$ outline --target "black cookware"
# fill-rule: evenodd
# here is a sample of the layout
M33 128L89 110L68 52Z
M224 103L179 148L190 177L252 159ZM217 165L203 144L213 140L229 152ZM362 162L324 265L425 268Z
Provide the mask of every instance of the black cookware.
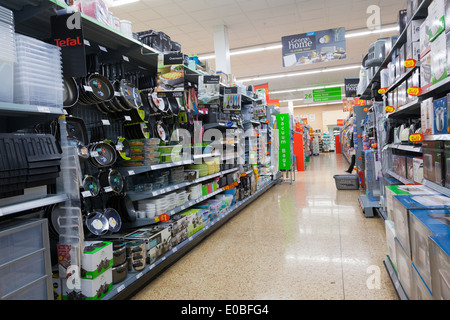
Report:
M90 191L93 197L98 196L101 188L99 180L95 177L90 175L87 175L83 180L83 187L85 191Z
M116 162L117 158L116 150L111 144L104 142L100 142L98 143L94 143L90 145L89 149L91 157L89 159L92 164L97 167L107 167L112 165Z
M115 193L119 193L123 191L124 181L122 174L118 171L114 169L110 169L108 170L104 170L100 171L98 178L101 187L104 191L107 188L111 190L111 191Z
M75 105L78 101L79 97L79 93L77 84L75 79L71 77L64 77L63 82L64 87L63 96L63 106L66 107L71 107Z

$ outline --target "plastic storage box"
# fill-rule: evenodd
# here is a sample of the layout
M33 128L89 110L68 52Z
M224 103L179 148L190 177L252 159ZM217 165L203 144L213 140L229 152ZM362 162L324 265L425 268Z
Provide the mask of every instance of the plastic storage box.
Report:
M14 65L16 61L16 55L15 32L13 12L0 6L0 45L2 49L0 53L0 101L5 102L12 103L14 99Z
M359 179L358 175L335 175L334 177L337 189L340 190L359 190Z

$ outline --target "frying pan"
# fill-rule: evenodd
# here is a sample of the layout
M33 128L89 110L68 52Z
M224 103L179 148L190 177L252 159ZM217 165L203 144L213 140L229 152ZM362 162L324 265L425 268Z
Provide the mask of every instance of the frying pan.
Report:
M95 210L91 212L85 217L85 224L88 230L94 235L99 236L104 235L108 232L109 228L109 224L108 219L104 216L103 211L99 210Z
M114 89L110 81L104 76L98 73L92 73L83 79L84 83L83 89L88 97L89 97L91 102L95 103L99 103L111 100L114 96ZM92 88L89 90L86 88Z
M155 134L155 136L161 139L162 141L167 142L170 138L170 134L166 125L161 121L157 121L154 128Z
M118 140L116 144L116 149L118 153L120 158L124 160L130 160L131 151L131 147L127 139L120 137ZM121 148L117 148L117 146L121 146Z
M124 78L124 72L123 63L119 63L116 72L120 72L118 76L119 80L115 82L115 87L116 91L120 93L120 97L119 95L118 98L120 102L128 111L132 109L138 109L142 105L142 101L138 90L133 83Z
M113 232L117 232L120 231L122 224L122 220L119 213L113 208L108 208L104 210L103 214L106 219L107 219L109 227L109 231Z
M136 221L137 214L132 201L129 197L130 196L125 196L120 198L120 208L122 212L123 215L127 221L132 222Z
M177 99L173 97L171 97L167 99L169 103L170 109L172 114L176 116L178 115L180 111Z
M72 138L79 141L85 145L87 145L89 141L87 129L84 120L80 118L71 116L67 116L69 117L66 117L66 128L68 136L68 138Z
M102 189L109 187L111 188L113 192L118 193L122 192L123 190L124 183L122 173L121 175L119 171L112 169L108 169L110 170L100 171L98 178L100 185Z
M77 84L74 78L70 77L64 77L63 82L64 87L63 98L63 106L66 107L71 107L75 105L78 101L79 97L79 93Z
M92 196L98 196L100 191L100 184L98 179L93 176L89 175L83 179L83 187L85 191L91 191Z
M111 145L111 144L105 142L101 142L99 143L95 143L91 144L89 148L90 154L92 154L92 152L96 151L98 152L98 156L91 156L89 159L92 164L97 167L105 167L113 165L116 162L117 158L116 151Z

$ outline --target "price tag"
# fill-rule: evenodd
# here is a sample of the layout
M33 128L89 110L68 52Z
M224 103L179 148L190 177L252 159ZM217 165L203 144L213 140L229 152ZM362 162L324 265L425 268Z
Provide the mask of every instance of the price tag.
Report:
M184 205L180 207L180 210L184 210L186 207Z
M385 94L387 92L387 88L380 88L378 91L379 94Z
M90 46L90 42L88 40L84 39L83 43L84 41L84 45Z
M159 221L164 222L166 222L170 220L170 216L167 214L163 214L158 217Z
M89 86L83 86L84 90L89 92L93 92L93 89Z
M37 108L39 112L46 113L50 113L50 111L49 107L45 107L39 106Z
M412 87L408 88L407 92L410 96L414 96L416 97L420 95L422 91L421 88L417 87Z
M417 60L413 59L407 59L409 60L405 60L404 64L406 68L414 68L416 66L417 62Z
M103 125L110 125L110 124L109 120L105 119L103 119L101 120Z
M98 46L101 51L108 52L106 48L102 46L98 45L100 46Z
M124 284L120 285L117 289L117 291L118 293L125 289L125 285Z
M123 149L123 145L116 145L116 150L118 151L122 151Z
M108 186L104 188L104 190L107 194L108 193L113 191L111 187L109 186Z
M125 121L131 121L131 117L127 115L125 117L124 115Z
M393 113L395 110L395 108L391 106L387 106L385 109L386 113Z
M129 170L128 173L129 176L135 175L135 174L134 170Z
M123 55L122 58L123 56L123 60L129 62L129 58L128 57Z
M193 237L191 236L187 239L190 241L194 240L193 239Z
M121 93L116 91L114 92L114 96L119 97L121 96Z
M172 250L173 253L176 253L178 251L177 248L178 247L174 247Z
M90 155L92 156L90 157L98 157L99 155L100 154L96 151L91 151Z
M419 133L414 134L410 135L410 138L409 138L412 143L421 143L423 141L424 137L424 135Z
M85 198L91 197L92 195L92 194L90 190L86 190L86 191L81 192L82 196Z
M138 278L142 277L143 273L141 272L136 275L136 279L140 279Z

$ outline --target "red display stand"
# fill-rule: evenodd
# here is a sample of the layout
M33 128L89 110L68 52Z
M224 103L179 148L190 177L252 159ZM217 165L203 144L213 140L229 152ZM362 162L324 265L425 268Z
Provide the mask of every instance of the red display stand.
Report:
M341 150L340 135L336 135L335 138L335 144L336 154L340 154L342 153Z
M305 169L305 162L304 151L303 138L303 134L295 131L294 136L294 153L296 157L297 161L297 171L301 172L306 170Z

